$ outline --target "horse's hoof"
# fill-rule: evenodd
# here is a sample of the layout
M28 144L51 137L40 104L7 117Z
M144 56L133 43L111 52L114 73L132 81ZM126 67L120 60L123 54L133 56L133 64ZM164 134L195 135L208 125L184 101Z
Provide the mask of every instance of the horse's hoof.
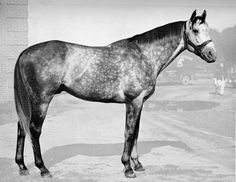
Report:
M20 168L19 173L21 176L29 175L29 173L28 169L21 169Z
M51 178L53 176L49 173L51 172L46 171L48 172L41 172L41 176L44 178Z
M137 171L145 171L145 169L140 162L138 164L134 166L134 170Z
M132 169L128 170L127 170L124 172L125 176L125 177L130 178L135 178L136 176L136 175Z

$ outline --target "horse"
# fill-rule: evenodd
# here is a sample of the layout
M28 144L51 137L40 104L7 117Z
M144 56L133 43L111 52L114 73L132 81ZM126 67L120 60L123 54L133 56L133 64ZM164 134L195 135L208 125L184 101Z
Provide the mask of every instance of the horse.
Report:
M179 54L186 50L190 51L209 63L216 62L216 51L209 34L209 26L205 20L207 14L205 10L201 15L197 16L195 9L189 20L183 21L173 22L134 36L114 42L106 46L95 47L82 45L56 40L47 41L29 47L20 54L15 65L14 74L14 91L16 111L18 116L17 141L15 160L19 167L19 171L20 175L28 175L29 173L24 161L24 145L26 134L28 134L32 142L35 166L40 170L42 177L51 177L50 172L45 166L42 158L39 139L42 130L42 126L50 103L54 96L64 91L78 98L89 101L108 103L122 103L126 105L126 119L124 137L124 147L121 161L124 166L124 177L131 178L137 177L134 171L141 171L145 170L139 159L137 149L137 142L142 108L144 103L155 91L157 77ZM131 168L131 161L134 165Z

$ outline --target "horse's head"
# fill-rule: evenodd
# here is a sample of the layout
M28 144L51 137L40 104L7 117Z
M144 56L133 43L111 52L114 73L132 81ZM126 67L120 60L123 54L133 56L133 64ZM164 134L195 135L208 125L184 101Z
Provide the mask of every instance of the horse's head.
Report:
M190 51L201 57L204 60L209 63L215 62L216 60L216 51L214 47L214 45L209 35L209 27L205 20L207 14L205 10L201 16L196 16L196 9L192 14L191 18L187 21L185 33L184 31L184 40L186 48Z

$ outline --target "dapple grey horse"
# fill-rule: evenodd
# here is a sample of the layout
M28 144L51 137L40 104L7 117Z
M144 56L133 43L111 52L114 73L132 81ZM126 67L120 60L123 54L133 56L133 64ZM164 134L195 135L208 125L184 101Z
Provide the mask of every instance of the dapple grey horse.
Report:
M43 161L41 153L39 140L43 124L48 108L50 102L55 94L65 91L80 99L91 101L110 103L126 103L126 111L125 138L123 154L121 160L125 168L124 173L126 177L131 178L136 176L131 166L131 160L134 164L134 171L140 171L145 170L139 160L137 150L137 143L141 113L144 102L154 93L157 77L177 56L185 50L192 52L199 56L208 63L216 61L216 52L212 41L209 36L209 28L206 22L206 10L201 16L197 16L195 10L189 20L171 23L132 37L115 42L103 47L92 47L60 41L50 41L37 44L28 48L21 53L15 65L14 78L14 88L16 108L19 119L18 125L16 155L15 160L19 167L21 175L30 174L24 163L24 144L26 134L29 134L32 141L35 163L40 170L42 176L51 176Z

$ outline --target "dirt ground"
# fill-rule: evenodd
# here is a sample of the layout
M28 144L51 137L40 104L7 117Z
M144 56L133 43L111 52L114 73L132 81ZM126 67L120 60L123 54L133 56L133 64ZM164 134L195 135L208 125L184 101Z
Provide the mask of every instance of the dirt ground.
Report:
M70 181L91 182L159 182L190 182L201 181L208 182L230 182L235 181L235 136L236 90L228 85L223 96L214 94L214 87L211 80L194 82L191 86L184 86L176 84L159 84L150 100L146 102L142 114L138 146L141 160L146 170L142 172L136 172L137 178L133 179L126 179L123 174L123 167L120 161L123 148L125 116L125 106L121 104L108 104L87 102L75 98L67 94L62 94L55 97L50 106L43 128L41 139L42 154L46 165L54 176L50 179L42 179L38 169L34 166L32 149L29 139L27 139L25 149L25 161L31 175L25 176L19 176L18 167L14 162L16 139L16 116L13 103L7 103L0 106L0 182L6 182L18 181L23 182L39 181L66 182Z

